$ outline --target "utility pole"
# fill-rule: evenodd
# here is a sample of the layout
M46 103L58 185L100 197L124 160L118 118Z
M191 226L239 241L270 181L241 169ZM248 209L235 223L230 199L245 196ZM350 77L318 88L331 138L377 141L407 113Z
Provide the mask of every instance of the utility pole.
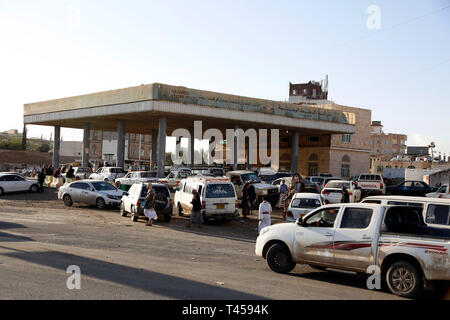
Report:
M22 150L26 151L27 139L27 130L26 125L25 123L23 127L22 140Z

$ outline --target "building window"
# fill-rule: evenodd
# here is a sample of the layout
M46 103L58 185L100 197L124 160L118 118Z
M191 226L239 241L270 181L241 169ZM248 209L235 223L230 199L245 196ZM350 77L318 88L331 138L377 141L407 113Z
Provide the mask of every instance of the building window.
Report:
M313 163L311 162L309 163L308 164L308 175L310 176L314 176L318 174L318 164L317 162Z
M98 140L98 132L97 131L93 131L93 140Z
M372 146L374 144L373 140L371 140L370 143Z
M350 165L348 164L342 164L341 169L341 176L344 177L350 177Z
M343 134L342 137L342 142L349 143L351 143L351 135L349 134Z
M94 145L92 149L92 154L95 155L97 154L97 147Z
M384 154L388 154L389 153L388 150L384 150Z
M344 155L342 158L341 172L341 176L344 177L350 177L350 158L348 155Z
M303 92L306 96L308 92L308 90L306 89L304 89Z
M385 145L388 145L389 143L389 141L387 140L385 140Z
M136 154L136 150L133 146L132 151L132 156L135 156Z
M295 90L292 90L292 94L295 95L297 94L297 90L293 89Z
M307 140L309 142L317 142L321 141L321 137L319 136L310 136L312 137L308 137Z

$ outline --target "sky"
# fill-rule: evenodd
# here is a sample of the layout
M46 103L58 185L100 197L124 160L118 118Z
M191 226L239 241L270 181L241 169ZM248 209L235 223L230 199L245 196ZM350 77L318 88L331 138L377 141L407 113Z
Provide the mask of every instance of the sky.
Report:
M372 120L381 120L386 133L403 133L408 135L407 145L427 145L433 140L440 152L450 155L450 0L386 1L364 0L324 1L271 1L259 0L199 1L195 0L147 1L78 1L0 0L0 130L23 128L23 104L52 99L157 82L193 88L282 101L288 98L289 82L298 83L324 79L325 75L329 75L329 98L339 104L372 109ZM50 137L53 128L42 126L28 126L29 136ZM63 140L82 140L82 131L62 128Z

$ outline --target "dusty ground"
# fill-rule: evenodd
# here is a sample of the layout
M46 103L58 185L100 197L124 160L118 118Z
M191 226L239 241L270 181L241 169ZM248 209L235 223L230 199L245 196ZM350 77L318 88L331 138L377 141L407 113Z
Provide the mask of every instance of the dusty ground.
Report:
M133 223L130 218L121 217L117 209L101 211L89 206L78 205L68 208L58 201L54 191L46 190L44 194L12 194L3 196L0 200L0 299L398 299L389 293L369 290L365 288L365 279L347 274L316 271L307 266L297 266L290 275L280 275L269 270L264 260L254 255L254 244L257 234L257 223L253 214L248 222L213 223L202 228L185 228L186 218L175 216L170 223L159 223L151 227L146 227L143 220ZM81 290L68 290L65 284L70 275L65 272L69 265L78 265L81 270ZM274 216L274 222L281 222L281 218Z

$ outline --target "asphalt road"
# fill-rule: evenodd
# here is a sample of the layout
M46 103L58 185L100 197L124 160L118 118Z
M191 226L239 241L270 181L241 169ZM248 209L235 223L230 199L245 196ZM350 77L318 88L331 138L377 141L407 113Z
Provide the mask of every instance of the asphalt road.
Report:
M247 222L234 221L207 225L203 228L186 228L186 218L177 216L169 223L159 223L147 228L143 220L133 223L130 218L121 217L118 210L98 210L92 207L80 205L67 208L57 199L54 191L46 190L44 194L17 194L5 195L0 198L0 299L230 299L399 299L387 292L366 290L364 278L342 273L317 271L307 266L298 266L288 275L280 275L269 270L264 260L254 255L254 244L257 233L257 224L254 216ZM68 290L66 283L69 275L66 271L70 265L79 266L81 271L81 289ZM282 221L275 217L274 222Z

